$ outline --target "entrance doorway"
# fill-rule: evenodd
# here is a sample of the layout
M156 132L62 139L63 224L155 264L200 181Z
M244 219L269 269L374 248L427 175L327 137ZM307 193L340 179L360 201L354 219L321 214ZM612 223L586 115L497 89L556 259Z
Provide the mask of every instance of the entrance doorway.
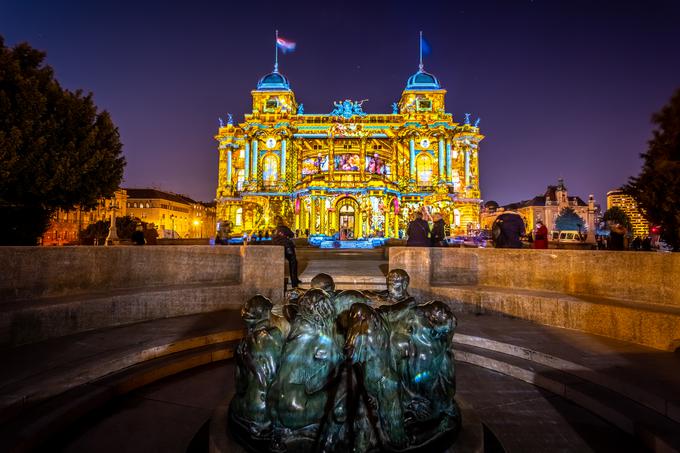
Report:
M339 200L336 204L336 210L338 214L337 221L337 231L339 231L341 239L356 239L356 227L358 223L356 217L357 215L358 205L354 198L346 197Z

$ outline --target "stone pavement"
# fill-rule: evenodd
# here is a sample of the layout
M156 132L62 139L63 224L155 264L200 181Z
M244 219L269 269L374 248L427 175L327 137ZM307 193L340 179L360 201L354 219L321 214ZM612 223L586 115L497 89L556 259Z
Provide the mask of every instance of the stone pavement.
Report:
M100 453L116 452L141 453L157 452L172 453L204 451L207 440L201 429L208 421L214 407L233 392L233 363L229 361L206 366L157 382L119 399L87 420L78 424L51 443L50 450L75 453L96 451ZM492 371L466 364L459 364L457 380L460 395L466 399L509 452L640 452L640 446L631 438L590 413L560 398L533 386Z
M477 410L482 419L510 451L610 451L607 446L613 445L623 452L635 445L622 431L641 432L659 446L658 451L672 451L680 448L678 437L680 421L680 359L678 355L571 330L544 326L511 318L483 315L458 314L459 325L454 339L459 367L458 390ZM0 370L0 417L4 425L0 430L0 447L22 427L4 421L14 421L18 412L35 408L49 422L49 413L41 409L40 402L72 389L97 388L97 382L142 366L153 368L155 360L174 358L211 345L222 349L209 351L213 359L176 368L180 370L231 357L223 351L226 343L240 337L242 324L237 310L159 320L63 337L3 351L3 366ZM122 417L117 423L128 428L131 437L157 423L166 435L182 433L185 444L190 433L199 428L207 416L213 397L221 399L230 386L223 373L213 380L207 378L199 385L178 375L166 381L177 383L179 390L167 390L168 401L154 393L156 383L123 397L116 393L113 402L119 409L104 409L104 417ZM145 451L164 451L165 441L150 434ZM146 415L125 419L125 415L148 406ZM588 408L622 429L618 430L583 408ZM193 415L184 415L181 406L188 406ZM174 428L174 423L186 423L187 429ZM111 440L112 445L122 441L122 435ZM78 446L84 439L66 442ZM159 441L158 448L151 446L153 439ZM166 409L164 403L173 403L173 409Z

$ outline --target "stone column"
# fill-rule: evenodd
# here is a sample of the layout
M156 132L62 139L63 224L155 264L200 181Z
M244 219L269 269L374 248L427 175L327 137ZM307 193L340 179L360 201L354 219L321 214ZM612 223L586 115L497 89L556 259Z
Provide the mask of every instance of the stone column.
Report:
M446 180L450 182L452 182L452 171L451 152L451 148L452 146L450 140L447 140L446 145Z
M443 181L445 179L444 176L445 153L445 148L444 139L440 137L439 142L438 153L439 173L438 175L439 181Z
M384 224L384 235L385 237L389 237L390 233L390 219L389 204L390 200L388 196L386 199L385 197L385 203Z
M251 181L257 181L257 171L259 159L258 152L258 140L253 138L252 145L251 170L251 174L252 176Z
M286 178L286 139L282 139L281 144L281 150L280 171L280 175L279 179L281 180L285 180Z
M465 148L465 155L464 153L465 159L464 163L465 167L465 187L468 187L470 183L470 152L469 148Z
M361 137L360 142L360 178L363 182L365 176L366 158L366 139Z
M410 163L409 172L410 176L410 180L413 181L415 180L416 167L415 156L415 140L412 136L409 141Z
M227 152L227 187L231 188L232 186L232 150L230 147Z
M245 181L249 181L250 177L250 146L249 142L245 142L244 169L244 179Z
M334 176L334 166L335 168L334 159L334 147L335 143L334 142L334 138L330 138L329 142L328 163L328 168L329 180L333 180Z
M319 220L320 228L320 233L322 234L326 234L326 221L327 213L326 208L325 197L321 197L319 198L320 210L320 222Z

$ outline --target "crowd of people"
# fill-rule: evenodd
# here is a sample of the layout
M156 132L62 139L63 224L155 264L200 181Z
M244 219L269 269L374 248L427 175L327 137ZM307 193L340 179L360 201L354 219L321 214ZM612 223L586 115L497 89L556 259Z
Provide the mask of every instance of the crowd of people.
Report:
M437 212L430 216L427 210L423 209L416 212L413 220L409 222L406 233L408 238L406 246L437 247L444 247L448 245L446 238L445 227L445 223L441 214ZM428 220L432 220L432 225L431 229Z

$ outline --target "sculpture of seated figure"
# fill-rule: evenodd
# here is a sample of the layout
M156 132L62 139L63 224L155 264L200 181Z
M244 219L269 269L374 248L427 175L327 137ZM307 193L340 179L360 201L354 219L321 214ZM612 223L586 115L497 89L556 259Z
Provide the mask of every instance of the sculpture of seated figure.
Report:
M377 311L364 303L354 303L349 312L349 325L346 338L345 353L353 365L356 375L356 380L359 388L352 392L357 400L354 404L363 402L362 393L368 398L368 406L362 410L371 416L354 417L356 438L353 451L368 451L380 444L385 449L398 449L406 445L407 440L404 424L399 376L393 367L390 346L390 332L388 326ZM372 435L374 430L377 435L377 439Z
M392 354L404 392L404 408L407 424L433 420L438 422L436 430L439 434L449 430L449 435L455 435L460 427L460 411L454 399L456 390L455 381L454 356L452 345L452 340L457 321L450 308L442 301L430 301L413 309L397 323L392 323L391 346ZM427 432L420 430L426 439L430 437Z
M409 275L404 270L394 269L387 274L387 291L365 293L355 290L336 291L332 277L321 273L312 280L312 290L287 293L283 311L290 322L286 340L275 325L272 306L268 299L258 295L247 302L241 312L249 330L236 351L237 392L230 406L230 425L239 439L245 442L249 450L294 453L321 451L328 453L390 451L409 452L444 451L453 443L461 425L460 409L454 399L456 390L452 342L457 320L449 307L439 300L420 304L408 294Z
M399 319L407 314L411 309L417 305L417 301L408 294L407 290L410 279L407 272L402 269L393 269L388 274L386 279L387 287L386 291L375 293L377 297L374 299L379 305L378 310L387 322L391 324L399 321Z
M241 311L242 318L246 324L247 332L237 347L235 356L236 366L236 393L230 404L230 418L241 426L250 436L260 437L266 434L270 427L270 421L266 406L266 396L270 386L277 374L281 352L283 347L283 335L279 329L271 325L271 311L273 306L270 300L263 296L257 295L246 302Z
M334 377L338 364L343 360L341 348L335 341L335 311L329 296L324 290L310 288L298 302L298 312L293 322L284 346L278 375L272 384L267 400L271 418L275 430L272 450L286 449L285 442L315 441L320 423L324 417L328 398L327 387Z
M311 288L321 289L325 291L331 297L335 296L335 284L333 278L329 275L325 273L320 273L313 277L310 283Z

